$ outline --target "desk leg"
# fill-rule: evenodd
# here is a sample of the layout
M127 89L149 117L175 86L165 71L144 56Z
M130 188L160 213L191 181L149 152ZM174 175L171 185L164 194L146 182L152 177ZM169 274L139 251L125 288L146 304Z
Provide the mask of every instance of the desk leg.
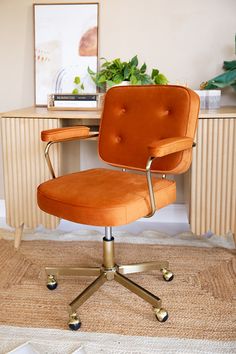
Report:
M15 229L15 235L14 246L17 250L18 249L20 245L23 232L24 227L24 223L23 222L20 226Z

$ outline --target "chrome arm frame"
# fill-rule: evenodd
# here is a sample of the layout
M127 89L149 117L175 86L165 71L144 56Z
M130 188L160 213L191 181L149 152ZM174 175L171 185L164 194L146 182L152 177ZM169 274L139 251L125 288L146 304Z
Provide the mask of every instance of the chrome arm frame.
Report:
M68 141L72 141L76 139L67 139L69 140L56 141L52 141L48 142L45 148L44 153L47 164L50 172L53 179L56 178L55 174L51 161L49 154L49 150L51 146L55 143L65 142ZM95 138L93 137L98 137L99 134L98 133L94 133L89 136L83 137L79 137L78 140L84 139Z

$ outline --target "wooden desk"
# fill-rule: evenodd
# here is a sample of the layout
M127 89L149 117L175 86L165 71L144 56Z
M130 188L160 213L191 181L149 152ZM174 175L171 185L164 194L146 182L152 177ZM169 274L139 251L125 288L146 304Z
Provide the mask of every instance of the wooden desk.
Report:
M236 244L236 107L223 107L218 110L204 110L200 112L196 140L197 145L193 152L193 158L191 168L185 177L185 187L187 191L187 203L189 207L189 221L193 232L199 235L211 231L218 235L223 235L230 231L234 233L234 239Z
M56 228L59 222L58 218L48 215L40 210L37 205L36 198L36 191L37 187L41 182L51 178L44 158L44 145L40 139L40 134L42 130L61 127L69 124L99 125L101 111L75 111L49 111L45 108L33 107L8 112L2 115L1 120L1 126L4 174L5 197L6 213L6 221L8 225L16 229L15 234L15 248L19 247L24 225L33 229L42 224L45 228ZM56 143L52 149L51 154L54 167L58 176L60 169L60 146Z
M19 246L20 240L24 225L33 229L41 224L47 228L55 228L60 220L43 212L37 207L36 198L36 188L41 182L50 178L43 154L44 145L40 140L40 134L42 130L77 124L83 124L89 126L99 125L101 111L49 111L45 108L30 107L5 113L1 116L1 126L4 172L6 212L6 223L16 228L15 247ZM186 203L189 209L189 219L192 231L200 235L210 230L217 234L224 234L231 230L235 233L236 227L236 107L226 107L215 111L204 111L200 112L198 131L196 139L197 145L193 152L193 161L191 170L186 174L185 179ZM60 167L60 147L55 145L51 154L55 170L59 175Z

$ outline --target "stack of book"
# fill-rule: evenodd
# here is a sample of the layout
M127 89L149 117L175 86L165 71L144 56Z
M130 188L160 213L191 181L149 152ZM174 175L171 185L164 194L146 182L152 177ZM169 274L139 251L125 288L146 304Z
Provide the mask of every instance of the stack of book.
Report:
M97 106L97 95L95 94L54 94L53 97L54 107L66 107L71 108L69 107L88 108L96 108Z
M89 110L98 109L102 108L104 99L104 94L98 93L90 94L92 93L80 94L69 94L67 93L63 94L59 93L61 94L52 94L48 95L48 109L55 110L77 110L75 109L81 110L85 109Z

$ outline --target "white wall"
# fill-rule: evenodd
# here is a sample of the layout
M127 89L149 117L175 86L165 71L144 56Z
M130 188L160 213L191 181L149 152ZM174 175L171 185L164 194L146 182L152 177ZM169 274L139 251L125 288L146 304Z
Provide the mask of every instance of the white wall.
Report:
M110 59L117 57L128 59L137 54L141 62L146 61L148 68L157 67L168 77L171 83L187 84L192 88L197 89L201 82L213 77L221 72L223 60L235 59L234 36L236 31L235 24L236 0L145 0L100 0L100 55ZM33 23L32 8L33 0L0 0L0 41L1 45L0 74L0 112L33 105L34 99L33 36ZM236 95L228 89L227 94L223 95L223 104L231 104L236 105ZM0 156L0 199L4 197L2 177L2 164Z
M121 56L128 59L137 52L141 60L147 61L148 67L156 66L167 75L171 82L187 83L191 88L198 88L200 83L220 72L223 60L235 58L234 49L234 35L236 31L235 22L236 0L176 0L113 0L107 1L103 1L104 7L101 14L101 41L100 46L102 56L109 57Z

